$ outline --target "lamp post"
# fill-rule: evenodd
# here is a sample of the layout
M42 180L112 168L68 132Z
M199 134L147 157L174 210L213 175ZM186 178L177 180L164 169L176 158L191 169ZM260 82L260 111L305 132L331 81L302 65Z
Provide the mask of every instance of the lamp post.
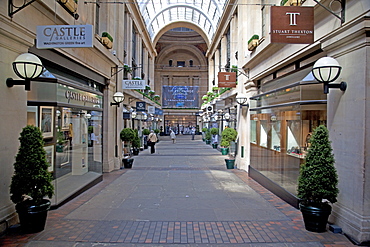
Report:
M11 78L7 78L6 83L7 87L12 87L15 85L23 85L25 86L25 90L30 91L30 82L35 79L39 77L42 73L44 68L42 64L40 59L36 56L30 53L25 53L20 55L19 55L12 64L13 68L14 71L16 75L25 80L15 80Z
M116 112L115 130L115 157L118 157L118 146L117 141L118 143L117 136L118 136L117 134L118 126L117 128L118 116L118 108L123 101L124 101L124 97L123 93L119 92L116 92L113 96L113 100L116 102L111 102L110 104L111 106L116 105L117 105Z
M324 83L324 94L328 94L329 92L329 88L338 88L342 91L346 91L347 86L347 82L342 82L339 84L329 84L332 82L336 80L339 76L342 68L339 64L334 58L328 57L323 57L316 61L313 67L312 72L312 73L316 80L322 83Z
M124 97L123 93L119 92L116 92L113 96L113 100L116 102L111 102L110 104L111 106L116 105L119 107L120 106L120 102L121 104L124 100Z
M246 103L248 99L248 98L245 94L239 93L239 95L238 93L236 97L236 101L242 108L242 106L246 106L249 107L249 105L250 104Z

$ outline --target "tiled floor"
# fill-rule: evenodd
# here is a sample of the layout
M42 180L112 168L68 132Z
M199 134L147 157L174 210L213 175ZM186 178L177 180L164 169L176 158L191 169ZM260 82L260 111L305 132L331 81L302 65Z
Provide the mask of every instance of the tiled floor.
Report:
M150 155L147 149L135 158L132 170L125 169L105 174L102 182L59 208L49 212L46 228L43 232L32 234L24 234L17 228L10 229L6 235L0 238L0 246L248 246L289 246L334 246L338 247L355 246L343 235L330 232L318 233L308 232L304 228L300 212L277 197L250 178L244 170L228 170L224 167L223 158L217 150L199 140L191 141L189 137L178 138L176 145L164 137L157 145L157 154ZM188 155L183 155L185 149ZM225 203L230 202L230 207Z

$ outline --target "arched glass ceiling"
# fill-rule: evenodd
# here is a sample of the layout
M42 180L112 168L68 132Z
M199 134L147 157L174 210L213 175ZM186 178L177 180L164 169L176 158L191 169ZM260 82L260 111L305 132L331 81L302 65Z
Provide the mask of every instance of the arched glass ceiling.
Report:
M210 41L212 38L219 20L223 12L227 0L146 0L138 3L140 7L140 10L146 24L149 33L152 40L162 28L174 22L182 21L192 23L202 29Z

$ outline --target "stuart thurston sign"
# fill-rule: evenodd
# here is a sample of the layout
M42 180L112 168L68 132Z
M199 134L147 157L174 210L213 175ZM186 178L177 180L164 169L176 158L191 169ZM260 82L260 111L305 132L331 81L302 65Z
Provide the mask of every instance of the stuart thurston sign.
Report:
M61 48L74 48L93 47L93 25L49 25L47 26L37 26L36 35L36 46L38 49Z
M271 43L285 43L306 44L310 44L314 42L314 7L304 7L272 6L271 9Z
M146 85L146 84L145 80L123 80L122 87L122 89L145 89Z
M236 87L236 73L234 72L219 72L218 75L218 87Z

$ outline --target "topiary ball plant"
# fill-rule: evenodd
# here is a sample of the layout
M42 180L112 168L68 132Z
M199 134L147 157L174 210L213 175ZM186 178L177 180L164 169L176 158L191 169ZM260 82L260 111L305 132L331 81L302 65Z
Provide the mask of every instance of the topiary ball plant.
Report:
M211 131L207 131L205 135L205 139L207 140L211 140L212 136L210 132Z
M230 146L230 142L235 141L237 137L237 133L238 134L236 130L232 128L226 128L222 131L221 136L221 146L224 147L228 147Z
M14 175L13 175L10 187L11 200L16 204L20 203L26 199L31 200L36 204L40 204L45 196L52 198L54 192L54 188L52 184L52 174L48 170L48 163L46 157L46 153L44 149L44 143L42 134L39 128L35 126L27 125L29 126L24 127L19 137L20 145L19 150L16 156L16 160L14 164Z
M130 128L125 128L121 130L120 135L121 140L127 142L132 142L134 140L135 134L134 130L133 130Z
M326 127L321 125L315 129L310 139L311 145L305 159L305 163L300 166L300 174L298 180L298 195L303 205L311 205L320 207L328 201L332 203L336 202L339 191L337 187L338 183L338 176L334 164L335 160L332 151L331 143L329 140L329 133ZM328 200L324 201L324 199Z
M149 135L150 133L149 129L144 129L142 132L143 135Z
M217 135L219 133L219 129L217 128L212 128L211 127L210 132L212 135Z

